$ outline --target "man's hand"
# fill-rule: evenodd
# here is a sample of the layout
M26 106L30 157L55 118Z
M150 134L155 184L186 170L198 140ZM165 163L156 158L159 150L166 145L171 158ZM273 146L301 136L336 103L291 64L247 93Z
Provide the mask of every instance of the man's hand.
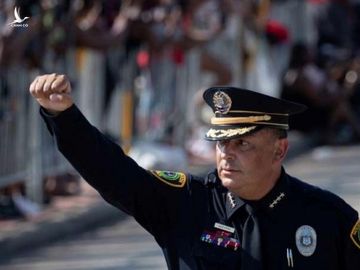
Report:
M65 75L59 75L54 73L52 74L48 74L36 77L30 86L29 90L31 94L37 101L42 107L52 114L57 114L63 111L72 106L73 102L71 95L71 87L70 83L68 79Z

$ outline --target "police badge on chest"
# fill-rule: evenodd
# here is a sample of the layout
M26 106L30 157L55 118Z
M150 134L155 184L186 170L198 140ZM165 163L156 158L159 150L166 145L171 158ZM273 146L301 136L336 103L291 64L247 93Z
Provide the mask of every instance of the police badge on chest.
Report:
M301 225L297 230L295 235L296 245L298 250L300 254L306 257L308 257L314 254L316 248L317 242L317 236L316 232L313 227L312 227L308 225Z

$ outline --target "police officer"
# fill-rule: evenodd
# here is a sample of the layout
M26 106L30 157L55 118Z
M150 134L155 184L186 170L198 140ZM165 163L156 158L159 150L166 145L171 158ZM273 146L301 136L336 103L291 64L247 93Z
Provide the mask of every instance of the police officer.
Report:
M88 122L73 103L69 81L64 75L51 74L37 77L30 86L30 92L41 106L41 113L51 133L55 138L59 149L86 180L97 189L105 200L132 216L151 234L162 249L169 269L233 269L248 270L263 269L274 270L293 269L360 270L360 225L357 212L336 195L305 183L287 174L282 165L288 149L287 134L289 115L305 110L302 105L275 98L247 90L230 87L215 87L204 91L204 99L215 113L205 139L216 141L216 156L217 168L202 178L180 172L148 171L138 166L135 161L125 155L119 146L110 141Z

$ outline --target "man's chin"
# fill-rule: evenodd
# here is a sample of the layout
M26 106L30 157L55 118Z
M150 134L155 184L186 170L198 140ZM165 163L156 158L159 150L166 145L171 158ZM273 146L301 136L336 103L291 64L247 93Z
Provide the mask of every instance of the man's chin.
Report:
M229 189L229 188L233 187L235 183L233 179L228 177L220 177L221 181L223 186Z

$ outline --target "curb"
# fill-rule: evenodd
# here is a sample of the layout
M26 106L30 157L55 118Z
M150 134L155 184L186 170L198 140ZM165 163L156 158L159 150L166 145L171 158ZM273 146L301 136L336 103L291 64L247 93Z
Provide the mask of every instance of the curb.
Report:
M69 237L77 233L82 233L85 231L104 225L104 223L111 223L122 219L126 217L124 213L107 203L101 199L95 203L90 207L79 213L78 213L64 217L63 220L51 221L45 221L34 225L34 227L28 230L5 238L0 240L1 253L0 256L0 263L10 259L20 253L40 247L51 242Z

